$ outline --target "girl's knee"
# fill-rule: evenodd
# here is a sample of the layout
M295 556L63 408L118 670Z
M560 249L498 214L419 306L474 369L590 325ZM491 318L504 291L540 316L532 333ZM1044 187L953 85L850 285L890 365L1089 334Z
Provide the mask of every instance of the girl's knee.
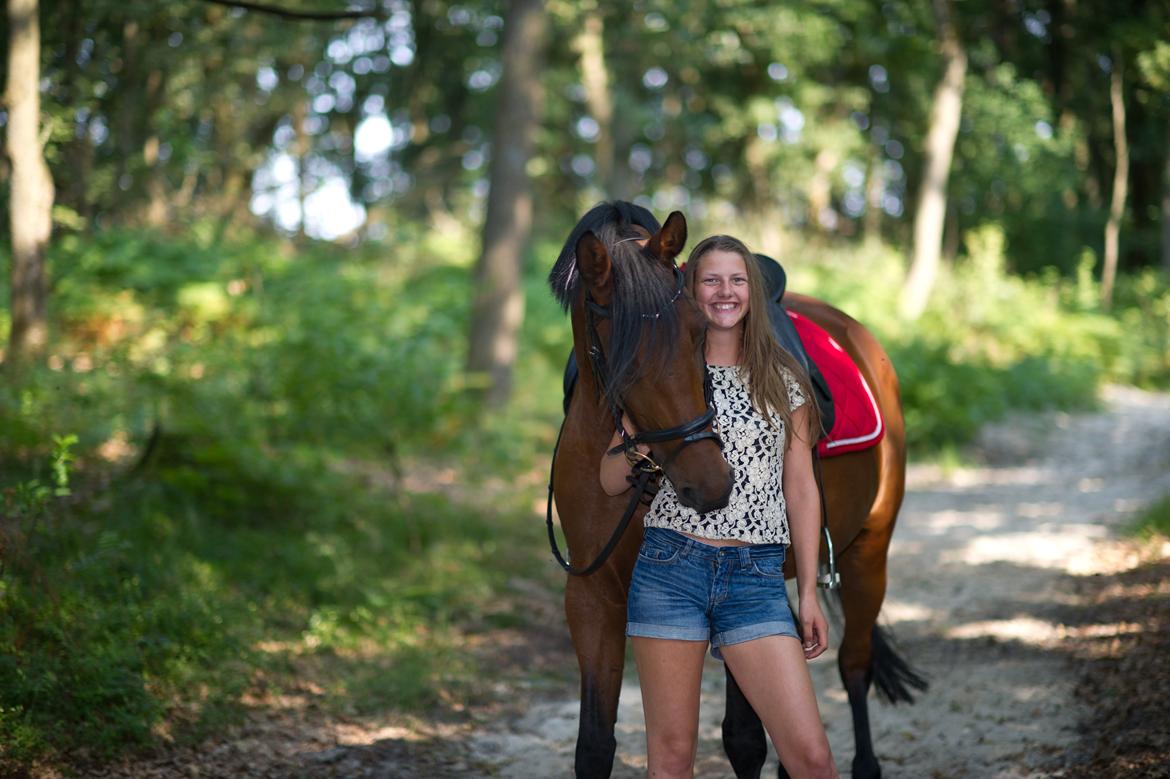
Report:
M693 776L693 767L696 748L696 740L687 734L661 736L649 745L649 776L657 777Z
M791 762L796 763L792 768L788 768L788 761L784 761L786 767L794 777L800 777L810 779L838 779L838 774L828 743L818 744L802 745L798 754L794 755Z

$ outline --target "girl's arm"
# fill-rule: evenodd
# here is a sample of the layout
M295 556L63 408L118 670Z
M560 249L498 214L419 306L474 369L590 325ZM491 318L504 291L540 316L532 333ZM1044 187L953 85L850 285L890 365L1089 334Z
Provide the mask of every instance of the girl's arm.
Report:
M632 474L633 467L622 452L610 456L609 451L620 444L622 440L619 431L615 430L610 442L602 456L600 466L600 479L603 490L610 496L617 496L632 487L627 478ZM623 415L623 425L629 434L634 436L637 432L627 416ZM649 447L643 444L636 448L644 454L649 452Z
M821 514L820 499L813 472L811 435L809 429L809 407L807 402L793 413L793 434L785 454L782 478L791 536L791 544L796 566L802 640L806 658L811 659L820 655L828 648L827 622L818 602L816 579L819 555Z

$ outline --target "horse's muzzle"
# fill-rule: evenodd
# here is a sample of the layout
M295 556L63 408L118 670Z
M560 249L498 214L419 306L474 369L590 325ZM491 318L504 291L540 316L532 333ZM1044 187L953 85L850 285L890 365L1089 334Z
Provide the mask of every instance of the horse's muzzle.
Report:
M680 486L677 492L680 503L702 514L727 507L734 484L734 471L729 467L726 488L720 493L712 497L703 495L709 491L700 489L697 485L687 484Z

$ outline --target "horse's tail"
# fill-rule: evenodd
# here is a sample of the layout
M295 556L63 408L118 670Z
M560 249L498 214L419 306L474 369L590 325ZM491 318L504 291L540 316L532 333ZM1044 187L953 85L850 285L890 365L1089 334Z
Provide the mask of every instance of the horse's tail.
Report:
M910 665L896 650L891 633L875 624L872 631L872 680L879 697L892 704L903 702L909 704L915 701L915 690L921 692L926 690L929 685L927 679L914 669Z

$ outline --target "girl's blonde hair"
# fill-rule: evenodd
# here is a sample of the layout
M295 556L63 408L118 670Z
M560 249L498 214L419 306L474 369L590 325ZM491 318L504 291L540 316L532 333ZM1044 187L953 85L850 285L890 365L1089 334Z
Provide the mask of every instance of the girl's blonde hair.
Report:
M771 426L773 413L779 415L784 424L786 448L790 443L794 428L789 396L784 376L785 369L791 373L809 404L809 431L797 431L800 439L811 446L820 436L821 426L808 375L798 360L780 345L776 338L768 315L769 303L763 274L753 253L738 239L725 235L715 235L705 239L693 248L685 265L684 277L688 292L694 297L696 282L704 257L710 252L719 250L737 254L743 259L747 273L749 294L748 309L744 322L740 359L740 372L747 385L752 404Z

